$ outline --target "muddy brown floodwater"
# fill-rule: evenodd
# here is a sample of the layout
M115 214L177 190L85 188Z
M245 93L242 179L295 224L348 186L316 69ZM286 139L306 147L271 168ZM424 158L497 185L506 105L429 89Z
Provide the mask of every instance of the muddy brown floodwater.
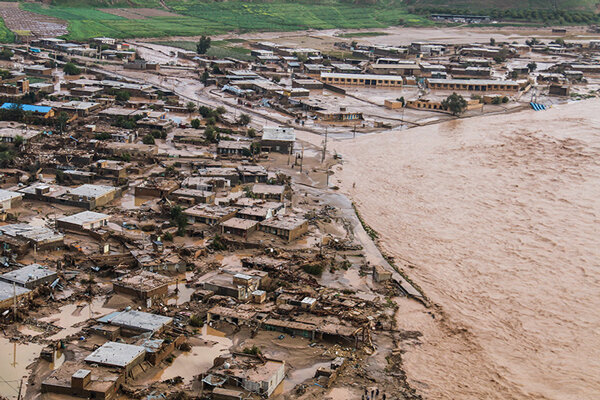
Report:
M433 320L420 305L399 312L399 327L424 331L421 346L411 346L403 357L410 383L428 399L453 399L509 398L522 399L600 399L600 243L600 101L596 99L558 106L543 112L526 111L514 114L464 119L404 131L367 136L336 144L346 163L336 174L344 191L355 201L364 219L380 234L382 249L403 262L409 275L420 285L435 305Z

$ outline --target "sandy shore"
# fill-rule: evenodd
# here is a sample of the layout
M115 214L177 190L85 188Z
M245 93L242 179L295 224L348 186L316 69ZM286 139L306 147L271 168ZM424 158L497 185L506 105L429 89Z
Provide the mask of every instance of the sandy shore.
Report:
M334 145L344 157L344 165L335 175L341 182L341 189L355 201L363 217L380 235L383 249L404 263L409 276L421 286L435 305L431 311L407 302L398 314L400 328L423 331L422 346L410 346L403 359L411 382L427 399L452 399L511 398L524 399L592 399L600 397L600 295L600 248L597 241L600 228L600 99L555 107L545 112L524 111L516 114L465 119L404 131L367 136Z

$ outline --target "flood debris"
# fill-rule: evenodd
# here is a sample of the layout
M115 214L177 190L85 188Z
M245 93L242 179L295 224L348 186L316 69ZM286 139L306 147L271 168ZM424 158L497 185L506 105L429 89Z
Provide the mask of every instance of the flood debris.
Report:
M419 346L424 339L419 331L398 329L404 300L430 303L391 256L382 255L376 244L380 237L357 213L353 203L338 192L335 172L345 161L334 147L338 140L485 113L513 112L527 108L542 110L552 102L565 102L576 91L591 97L598 69L591 61L598 47L561 43L418 43L397 47L338 40L335 53L351 52L352 58L318 50L258 41L246 44L255 61L219 60L175 50L166 57L160 48L99 37L99 51L86 44L46 37L10 47L12 62L3 62L0 145L0 346L11 351L15 365L1 365L2 376L24 381L24 398L37 398L40 392L92 398L178 399L345 398L381 392L391 399L420 399L407 379L402 358L405 346ZM71 63L79 74L66 76L61 69Z

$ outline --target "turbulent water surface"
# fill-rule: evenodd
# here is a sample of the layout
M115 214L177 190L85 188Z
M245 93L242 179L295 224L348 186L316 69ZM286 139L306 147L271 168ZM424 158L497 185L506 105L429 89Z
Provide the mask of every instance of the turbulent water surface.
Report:
M346 161L338 175L342 182L342 188L357 204L366 221L379 233L384 251L413 265L406 270L437 306L435 320L423 313L399 312L399 325L423 330L422 345L411 349L403 356L411 383L427 398L498 398L599 399L600 393L600 100L591 100L557 107L541 112L527 111L516 114L465 119L403 131L367 136L335 145Z

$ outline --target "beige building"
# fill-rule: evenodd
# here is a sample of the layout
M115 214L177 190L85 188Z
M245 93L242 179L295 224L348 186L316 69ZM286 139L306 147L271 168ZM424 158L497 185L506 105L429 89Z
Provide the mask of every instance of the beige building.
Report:
M402 76L394 75L357 74L331 73L321 73L320 80L324 83L332 85L339 85L358 86L374 88L401 88L403 85L403 80Z

